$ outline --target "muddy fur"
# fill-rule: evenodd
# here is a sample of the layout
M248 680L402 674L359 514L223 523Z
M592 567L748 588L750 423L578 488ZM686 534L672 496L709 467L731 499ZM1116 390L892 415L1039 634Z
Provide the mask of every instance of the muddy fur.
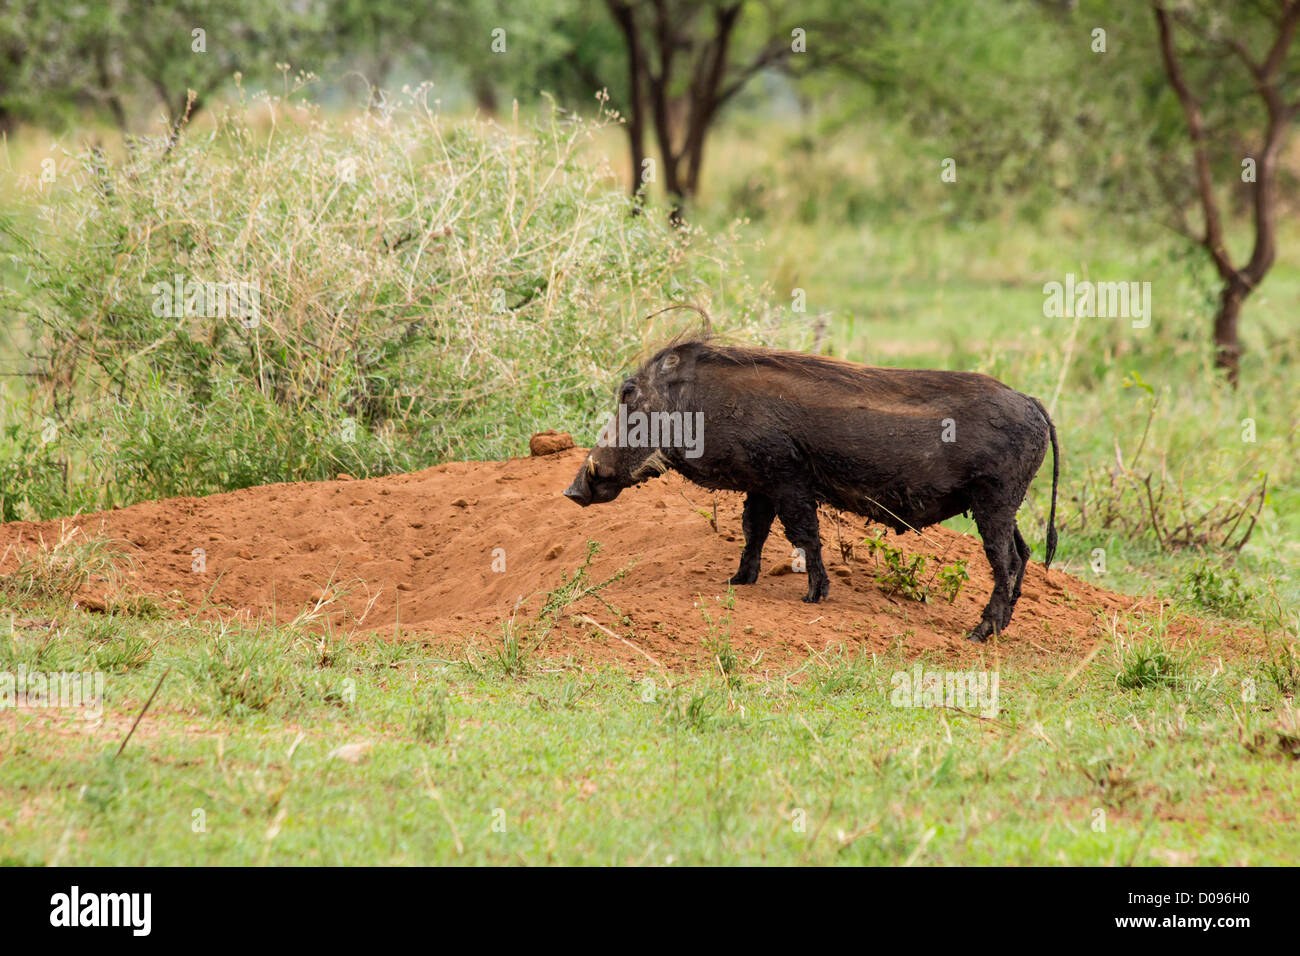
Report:
M779 518L791 543L806 553L808 588L804 601L817 603L829 594L829 579L822 560L817 508L820 503L866 517L899 532L921 529L963 512L974 516L996 585L971 638L979 641L1008 627L1031 551L1016 525L1015 515L1051 444L1053 451L1053 485L1044 564L1050 566L1057 540L1054 519L1059 472L1055 429L1041 403L983 374L959 372L878 368L802 353L724 345L698 339L674 342L657 353L621 386L619 400L631 411L704 412L703 455L693 459L677 448L596 447L565 494L581 505L611 501L620 491L671 468L705 488L745 492L742 527L746 541L732 585L754 584L759 574L762 548L774 520Z

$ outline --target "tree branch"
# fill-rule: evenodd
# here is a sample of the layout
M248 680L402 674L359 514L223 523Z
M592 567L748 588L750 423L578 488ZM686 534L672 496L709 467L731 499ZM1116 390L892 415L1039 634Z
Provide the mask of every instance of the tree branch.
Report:
M1169 14L1159 0L1152 5L1157 24L1162 58L1167 76L1184 112L1193 146L1193 159L1198 192L1203 211L1205 228L1201 243L1207 249L1221 277L1226 281L1236 277L1236 270L1224 245L1222 223L1216 198L1214 192L1202 115L1200 105L1189 89L1176 54Z

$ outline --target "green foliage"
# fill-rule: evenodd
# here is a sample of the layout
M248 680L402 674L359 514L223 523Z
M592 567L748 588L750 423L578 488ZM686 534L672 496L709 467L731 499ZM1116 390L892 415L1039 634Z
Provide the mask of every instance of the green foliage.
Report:
M937 575L940 591L950 604L955 601L963 586L969 579L966 560L962 559L952 564L946 565L939 570Z
M1156 616L1133 613L1108 618L1105 623L1111 634L1116 671L1114 680L1117 686L1129 690L1164 687L1198 693L1214 689L1213 678L1194 682L1189 676L1189 659L1185 651L1176 651L1169 640L1167 621L1163 613Z
M136 133L161 110L168 134L207 103L238 74L264 83L278 77L277 64L310 56L331 33L320 3L278 5L261 0L170 0L166 4L136 0L97 0L92 4L67 0L21 1L5 5L0 25L0 117L58 126L90 107L125 133Z
M888 543L883 530L878 529L863 540L868 554L874 558L878 569L877 579L886 594L899 594L910 600L928 603L937 578L939 592L952 604L969 578L966 561L962 560L936 568L929 577L924 576L928 561L926 555L914 554L909 557L900 549Z
M60 447L53 439L46 441L44 436L57 436L57 425L52 418L42 415L42 409L30 400L20 403L3 402L0 406L0 414L9 419L0 418L0 521L8 522L32 517L91 510L98 493L92 489L69 485L65 460L60 453ZM5 386L0 384L0 399L7 398Z
M1180 678L1181 668L1178 659L1166 649L1153 642L1145 642L1128 650L1124 655L1120 668L1116 675L1116 684L1121 688L1133 690L1174 684Z
M496 671L508 677L519 678L528 672L536 655L563 614L572 604L590 596L604 603L601 593L609 584L624 577L627 569L622 569L602 581L592 582L589 575L591 562L600 551L600 544L590 540L582 563L571 575L566 571L557 586L546 593L540 609L531 621L519 622L514 613L502 623L502 644L493 650L492 662ZM611 607L617 618L623 616Z
M701 606L701 613L707 626L707 632L703 641L704 648L710 655L720 673L734 687L740 682L740 660L732 645L731 635L732 617L731 612L735 604L735 590L729 584L726 596L719 601L723 613L716 618L709 612L708 606Z
M195 495L264 483L404 471L453 458L508 457L545 427L592 433L608 407L608 390L643 348L684 323L679 313L647 327L642 316L673 302L742 303L732 313L737 327L755 327L746 283L730 249L696 231L672 230L658 216L633 216L629 202L582 148L599 127L552 111L532 125L446 124L425 106L423 90L403 107L339 123L294 100L273 99L224 111L211 134L144 141L121 163L92 152L68 158L53 194L31 193L32 208L0 221L27 284L6 290L5 305L28 319L31 358L46 385L9 413L0 450L6 519L178 494ZM243 314L197 294L199 283L233 284L250 291ZM47 419L57 427L55 442L39 439ZM34 236L16 223L44 220Z
M1202 557L1186 570L1181 582L1180 593L1199 607L1226 616L1242 616L1248 613L1257 600L1257 593L1244 582L1241 574L1235 567L1225 567Z

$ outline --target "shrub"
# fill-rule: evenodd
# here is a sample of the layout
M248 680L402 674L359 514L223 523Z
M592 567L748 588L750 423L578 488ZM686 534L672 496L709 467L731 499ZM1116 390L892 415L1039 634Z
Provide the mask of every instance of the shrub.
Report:
M670 329L687 324L680 312L649 327L642 317L671 303L688 301L716 309L735 302L734 327L753 334L757 321L733 250L695 229L674 229L656 212L637 215L615 181L582 147L604 120L585 121L551 110L533 124L446 123L438 117L420 89L391 109L330 121L292 96L245 101L216 115L211 130L189 129L173 146L166 138L138 140L120 161L93 149L64 159L52 192L32 184L29 205L0 220L16 269L29 280L4 294L5 304L28 322L35 387L0 436L0 475L15 482L2 504L5 519L176 494L193 495L275 481L322 479L342 470L361 476L422 467L452 458L503 457L524 447L529 433L553 426L593 434L621 370ZM37 437L50 422L58 437L51 443Z

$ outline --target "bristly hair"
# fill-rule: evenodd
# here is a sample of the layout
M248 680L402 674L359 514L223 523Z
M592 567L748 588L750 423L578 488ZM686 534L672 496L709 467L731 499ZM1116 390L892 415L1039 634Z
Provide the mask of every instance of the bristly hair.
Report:
M678 310L688 310L696 312L701 319L699 328L688 328L681 331L665 342L660 343L648 350L644 346L636 361L638 367L642 366L645 362L667 350L683 344L695 342L702 343L713 341L716 337L709 314L703 308L691 303L679 303L662 308L643 317L643 324L654 318L667 312Z
M726 345L703 340L699 344L703 346L699 361L744 365L807 373L821 379L861 387L871 371L869 367L826 356L776 349Z
M659 476L667 472L672 467L661 449L656 449L633 473L632 477L639 481Z
M667 312L684 309L694 311L701 317L701 330L697 333L693 333L689 330L679 334L674 340L682 339L686 336L692 335L703 341L713 338L713 332L711 320L706 310L692 303L679 303L662 308L643 317L642 323Z

